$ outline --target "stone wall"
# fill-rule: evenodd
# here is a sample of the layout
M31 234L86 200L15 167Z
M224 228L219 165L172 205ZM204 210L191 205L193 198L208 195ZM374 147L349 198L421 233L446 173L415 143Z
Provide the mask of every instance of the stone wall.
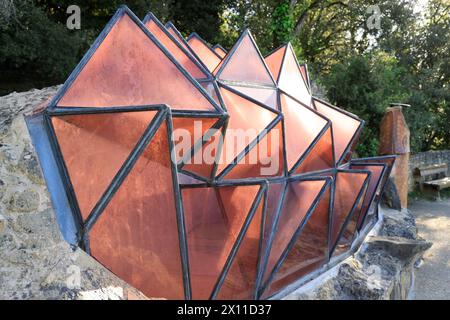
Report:
M411 154L409 164L409 189L411 192L414 188L413 173L415 168L423 166L446 163L450 167L450 150L443 150L441 151L432 151L422 152L414 154Z

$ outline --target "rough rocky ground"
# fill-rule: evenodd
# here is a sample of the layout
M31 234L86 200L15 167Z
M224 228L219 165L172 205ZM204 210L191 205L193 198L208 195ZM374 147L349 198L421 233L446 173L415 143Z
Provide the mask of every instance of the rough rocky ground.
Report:
M450 299L450 235L450 199L434 202L423 200L414 201L410 203L410 210L414 213L419 231L419 235L433 242L433 246L424 254L422 263L416 274L414 293L414 299Z
M413 274L415 270L415 262L422 256L423 252L430 248L432 243L421 238L417 233L417 229L414 218L410 212L406 210L401 212L394 210L383 208L383 219L378 231L368 235L364 243L356 253L348 258L324 275L304 287L288 295L285 299L299 299L356 300L360 299L367 300L410 299L410 290L413 284Z
M57 86L40 90L34 90L22 93L14 93L0 98L0 299L145 299L142 294L119 279L82 251L73 249L63 241L57 226L49 197L22 114L29 111L34 107L48 100L56 92ZM297 290L285 298L291 299L395 299L406 298L410 287L414 261L432 244L418 237L414 219L409 213L387 210L379 233L367 239L361 250L344 261L325 276L315 280L309 285L307 290Z
M40 90L34 90L22 93L14 93L0 98L0 299L118 299L145 298L142 294L119 279L82 251L72 249L62 238L59 231L40 169L22 114L29 111L35 106L48 100L56 92L57 86Z

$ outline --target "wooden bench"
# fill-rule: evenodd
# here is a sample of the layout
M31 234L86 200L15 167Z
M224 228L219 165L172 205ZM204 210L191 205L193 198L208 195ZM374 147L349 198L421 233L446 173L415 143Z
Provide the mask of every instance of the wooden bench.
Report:
M414 171L414 180L420 191L427 194L432 195L436 200L440 200L440 191L446 188L450 188L450 178L448 175L448 164L438 164L429 166L416 168Z

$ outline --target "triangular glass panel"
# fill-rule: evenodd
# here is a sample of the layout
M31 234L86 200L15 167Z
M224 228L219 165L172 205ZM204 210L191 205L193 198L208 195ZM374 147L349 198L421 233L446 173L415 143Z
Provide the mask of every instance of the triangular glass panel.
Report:
M317 111L332 122L333 138L335 157L336 163L339 164L349 146L352 144L357 135L358 129L359 131L363 123L363 122L354 115L351 114L315 98L314 99L314 105Z
M268 131L266 135L259 140L257 145L248 152L224 177L224 179L234 179L255 178L259 177L263 178L272 177L278 177L284 175L283 144L282 122L281 119L275 127Z
M183 48L179 43L166 29L161 23L153 14L150 13L144 18L143 23L147 28L164 46L177 60L194 78L199 79L204 79L209 77L208 71L204 70L190 53L190 52Z
M196 54L197 56L208 69L211 73L221 61L221 59L218 54L209 47L198 35L194 33L188 39L188 44L191 48Z
M184 299L183 275L182 260L180 252L180 244L181 238L179 234L178 222L181 218L181 212L177 212L175 194L178 183L174 184L173 167L170 156L171 152L169 143L170 135L165 121L163 121L151 140L93 226L89 233L90 247L92 256L112 272L128 283L137 288L149 297L157 297L169 299Z
M249 31L245 31L220 65L213 72L216 77L221 80L236 82L241 82L266 85L274 87L275 85L274 81Z
M182 197L186 223L186 231L188 247L190 278L193 299L209 299L221 273L242 228L260 187L259 185L242 185L240 186L182 188Z
M284 198L283 206L276 224L274 237L271 243L270 252L266 263L266 267L263 279L263 283L267 282L268 277L281 257L283 252L293 237L295 232L302 222L305 217L308 213L312 205L322 189L327 180L323 179L319 179L317 180L296 180L288 182L288 186L286 190L286 194Z
M334 167L333 148L333 143L332 138L331 127L328 127L324 133L318 139L316 143L300 161L300 165L294 170L294 174L310 173L311 172L328 169Z
M328 259L328 241L329 219L331 192L331 186L330 182L327 186L316 207L305 223L303 228L298 229L296 238L292 239L291 243L291 247L282 263L277 268L277 270L265 291L262 297L266 298L271 296L283 288L293 283L299 279L313 271L318 269L326 263Z
M94 207L143 134L155 116L158 111L141 111L139 112L126 112L70 115L55 116L51 118L52 124L78 204L83 220L87 218Z
M277 92L276 88L258 87L244 86L232 85L228 86L251 98L261 103L270 107L275 110L279 110L277 98Z
M222 59L226 56L227 52L224 48L217 44L213 47L213 49L220 57Z
M290 171L308 149L317 137L324 129L328 122L328 121L316 113L315 111L304 106L295 100L284 94L280 93L281 110L284 116L285 130L286 155L287 159L288 169Z
M376 193L378 189L384 174L386 170L386 165L380 164L372 164L369 162L365 164L361 163L353 163L350 165L350 169L363 170L367 170L371 172L369 180L367 192L362 205L361 211L358 216L357 225L357 229L359 230L362 228L371 207L376 197Z
M260 243L263 224L264 202L262 198L247 229L237 252L216 297L218 299L247 300L256 298L256 284L259 266Z
M331 231L331 243L330 252L335 247L338 242L340 234L342 233L344 225L349 216L353 213L357 204L358 197L365 187L365 182L369 174L365 173L346 171L338 171L336 175L335 184L335 190Z
M279 76L281 68L285 54L287 46L288 45L283 45L283 46L277 49L276 50L265 57L265 61L274 78L274 80L278 83Z
M277 116L275 112L265 108L236 93L225 87L221 86L220 93L224 101L225 106L230 117L228 123L227 130L225 134L223 146L218 164L218 173L220 173L228 166L233 163L236 157L253 141L262 133L266 130L269 125Z
M131 13L121 10L112 20L110 30L106 35L101 35L98 40L98 47L92 47L81 64L77 67L75 75L67 81L59 93L55 102L58 107L87 107L134 106L156 104L167 104L174 110L216 111L218 107L198 85L196 81L190 76L183 69L163 46L152 36L141 22L133 19Z
M286 51L278 80L278 85L279 89L285 92L308 107L311 106L311 95L304 79L303 78L297 59L291 45L288 45Z

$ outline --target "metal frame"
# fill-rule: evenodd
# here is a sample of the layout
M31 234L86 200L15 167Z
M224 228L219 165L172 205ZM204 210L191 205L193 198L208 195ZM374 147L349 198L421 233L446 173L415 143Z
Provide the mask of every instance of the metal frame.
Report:
M197 79L198 81L211 80L213 77L210 71L197 59L188 51L181 45L179 41L174 38L174 37L160 21L156 17L152 12L148 12L142 21L144 25L149 21L153 21L162 32L189 58L189 60L193 63L206 75L206 78L201 78Z
M252 181L238 180L233 180L209 183L191 184L181 184L180 189L212 188L216 189L223 187L234 187L254 185L259 185L260 187L247 214L244 222L240 230L237 238L232 247L222 270L215 284L210 296L210 300L216 298L237 255L239 248L252 221L256 213L256 211L262 200L263 204L261 227L260 233L259 250L261 249L266 217L267 191L268 184L266 180L260 179ZM258 266L255 272L256 275L255 280L255 286L253 296L255 300L257 298L258 280L259 282L260 272L261 255L258 253ZM223 207L219 206L220 210L223 211Z
M354 133L351 139L348 143L346 148L341 156L336 162L336 166L340 166L353 145L360 135L364 127L365 123L366 122L355 115L351 113L333 105L314 96L312 96L312 104L313 106L317 111L317 107L315 105L315 101L317 101L336 111L341 113L359 122L359 125L357 129ZM333 136L333 140L334 142L334 138Z
M171 161L171 169L182 271L184 295L187 300L192 298L189 267L189 252L181 190L187 188L213 188L218 191L220 187L233 186L260 185L242 226L210 295L211 300L217 298L258 208L263 200L260 236L258 247L256 278L252 298L259 299L271 283L320 202L328 191L330 194L328 217L326 265L322 268L329 268L352 250L351 244L355 244L355 236L368 228L365 224L368 213L372 207L378 204L395 161L395 156L387 156L346 160L350 150L355 144L364 126L364 121L352 114L315 97L311 96L311 105L306 105L282 90L277 85L289 50L294 53L290 43L286 44L278 77L275 81L250 32L246 29L223 60L197 33L190 34L188 41L194 36L201 41L217 56L222 60L212 74L206 67L171 22L163 26L151 12L144 19L144 23L152 19L157 25L208 77L197 81L191 76L133 13L125 6L121 6L43 113L31 117L42 117L42 123L67 200L70 207L74 226L69 232L74 232L77 245L90 253L89 232L103 213L162 124L166 124L169 151L172 155L175 148L172 138L173 128L172 118L218 118L207 132L178 163ZM154 105L91 107L61 107L57 104L67 91L119 19L126 13L144 33L211 104L215 110L207 111L171 110L169 106L162 104ZM135 112L145 111L158 111L155 115L85 220L83 221L75 191L51 119L59 116ZM218 165L229 120L229 116L220 89L227 90L261 107L274 113L274 118L256 138L252 141L217 175ZM302 181L325 181L323 185L303 219L299 221L295 231L272 269L267 271L268 261L285 203L289 184ZM286 133L281 104L281 93L292 99L327 122L290 170L287 164ZM282 175L271 177L259 177L240 179L226 179L226 175L280 122L282 127L282 153L284 169ZM274 85L275 86L219 79L221 73L246 36L249 37ZM365 174L365 179L340 229L335 243L331 243L336 188L336 184L339 174L347 172ZM323 104L358 121L359 125L340 158L336 159L334 148L334 137L332 121L318 112L315 104L316 100ZM294 173L328 130L331 132L333 167L310 172L296 174ZM185 162L201 150L218 129L222 134L210 176L203 177L184 169ZM241 92L229 85L276 90L276 101L278 109L272 108ZM370 170L360 170L351 168L365 165L382 166L383 169L365 212L356 210L359 202L365 200L371 175ZM364 216L360 227L356 226L350 245L341 255L334 257L333 255L355 213ZM281 184L282 189L275 210L272 225L266 225L270 184ZM213 86L219 101L215 101L199 83L210 82ZM198 180L198 183L180 184L178 178L178 172ZM299 71L310 95L309 73L306 67L306 80L301 71L300 63L295 59ZM264 240L264 231L270 227L268 237ZM180 39L178 39L169 32L170 27ZM310 272L300 279L310 278ZM376 210L376 222L378 219L378 210ZM220 210L224 210L223 205L219 205ZM267 244L263 252L263 244ZM266 273L268 278L264 279Z
M223 51L223 52L226 56L228 53L228 51L219 44L215 44L212 48L214 50L217 48Z
M212 49L210 45L195 32L192 32L187 39L187 42L189 46L189 41L193 38L195 38L202 42L205 46L206 47L217 57L221 60L223 59L213 50Z
M312 215L320 201L321 201L328 187L332 186L332 177L323 177L317 176L315 177L294 177L288 178L284 181L285 183L284 189L278 205L275 217L270 234L264 257L264 263L262 273L262 277L268 271L270 272L267 279L258 290L258 297L261 297L264 292L272 281L276 273L279 269L289 253L307 222ZM289 241L287 246L283 251L280 257L275 264L272 270L266 270L272 247L278 227L278 225L285 202L290 182L311 181L319 181L322 180L325 182L315 199L302 220L299 223L298 227ZM327 250L327 255L326 259L328 260L328 247ZM332 203L330 196L330 204Z
M51 140L53 151L55 155L60 173L64 178L65 187L76 222L78 245L90 254L89 237L89 232L119 189L141 155L150 143L160 126L164 121L167 126L167 137L170 155L173 153L174 147L172 136L173 129L172 125L171 110L165 105L152 105L148 106L122 107L92 108L63 108L47 109L44 114L46 129ZM140 112L138 111L158 111L132 150L130 154L120 168L84 222L83 221L67 167L65 163L51 119L53 117L68 115L102 114L109 113ZM171 161L171 166L172 182L174 194L180 251L180 258L182 263L183 283L185 298L190 300L191 296L185 225L182 207L180 190L178 180L178 173L176 164Z
M277 83L274 79L263 57L260 52L252 35L248 28L244 30L244 31L228 53L222 60L213 72L214 77L224 83L230 82L230 84L234 81L225 79L221 79L220 76L226 66L236 51L240 46L245 37L249 37L252 44L255 49L260 60L269 76L272 81L273 86L265 85L256 83L256 85L261 86L273 88L277 88ZM217 55L213 49L212 51ZM238 82L241 83L241 81Z

